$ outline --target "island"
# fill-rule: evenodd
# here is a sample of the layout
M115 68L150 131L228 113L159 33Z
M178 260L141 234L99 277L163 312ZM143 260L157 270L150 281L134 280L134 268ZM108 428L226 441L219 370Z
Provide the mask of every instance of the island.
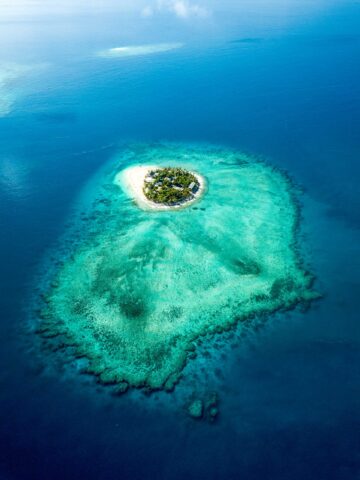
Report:
M116 175L115 183L123 188L139 207L146 210L169 210L180 209L190 206L199 200L205 191L205 178L197 172L187 170L181 167L162 167L154 165L135 165L124 169Z
M52 279L43 295L43 306L37 331L49 341L57 340L66 347L70 358L81 357L83 370L96 376L101 383L113 385L118 393L132 388L172 390L180 379L185 366L197 352L197 343L213 337L236 327L241 335L246 332L255 334L260 321L264 324L274 312L288 310L299 305L308 306L317 295L313 288L313 277L304 264L299 234L300 220L299 194L287 174L266 163L239 151L211 145L164 144L135 144L121 150L93 180L83 197L89 200L88 212L79 216L73 240L66 240L67 254L60 248ZM194 416L200 415L200 406L198 402L191 407ZM206 178L206 195L199 195L205 187L202 178Z

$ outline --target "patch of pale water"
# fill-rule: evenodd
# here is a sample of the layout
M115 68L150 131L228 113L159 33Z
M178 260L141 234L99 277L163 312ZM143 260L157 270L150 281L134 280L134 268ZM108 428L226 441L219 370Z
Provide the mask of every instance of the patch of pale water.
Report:
M29 89L28 83L22 81L39 73L48 66L45 64L38 64L32 65L16 63L0 63L0 118L9 115L13 110L16 103L23 95L25 90ZM24 86L24 82L26 86Z

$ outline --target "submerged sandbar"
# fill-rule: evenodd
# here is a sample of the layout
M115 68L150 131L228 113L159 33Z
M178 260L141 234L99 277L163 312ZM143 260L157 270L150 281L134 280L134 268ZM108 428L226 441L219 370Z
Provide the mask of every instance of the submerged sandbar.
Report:
M62 335L64 343L73 346L77 355L84 356L88 361L88 371L98 376L101 381L151 389L172 388L179 378L182 370L199 337L219 333L237 324L240 328L251 328L253 316L293 307L301 302L308 302L316 296L311 287L312 277L303 268L297 247L298 209L292 184L284 174L268 165L236 151L212 147L167 144L163 145L135 145L123 151L114 159L108 175L98 181L98 198L93 214L88 217L87 229L91 234L78 243L58 272L56 280L47 295L41 330L46 335ZM129 202L128 192L119 179L119 172L132 172L133 190L141 198L134 171L142 178L150 165L168 165L170 160L173 165L204 173L208 183L207 193L195 205L176 211L149 212Z

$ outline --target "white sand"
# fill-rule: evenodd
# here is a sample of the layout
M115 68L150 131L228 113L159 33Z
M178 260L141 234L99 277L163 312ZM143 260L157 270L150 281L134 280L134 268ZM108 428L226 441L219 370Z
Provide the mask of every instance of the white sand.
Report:
M192 199L179 205L170 206L158 204L147 199L143 191L145 178L150 171L161 167L151 165L149 166L134 166L128 167L117 174L114 181L117 185L121 187L129 197L133 198L139 207L145 210L174 210L186 207L198 201L203 194L205 189L205 178L195 172L191 172L197 179L199 182L199 188Z
M159 44L150 44L144 45L126 46L111 48L107 50L102 51L98 52L98 56L107 58L116 57L124 57L139 56L148 55L170 51L176 49L180 48L184 45L181 43L161 43Z

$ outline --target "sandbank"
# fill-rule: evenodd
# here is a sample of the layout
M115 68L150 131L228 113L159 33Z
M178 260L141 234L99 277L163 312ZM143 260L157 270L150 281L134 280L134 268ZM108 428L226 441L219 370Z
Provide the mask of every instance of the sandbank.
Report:
M184 45L181 43L163 43L159 44L155 44L135 45L124 46L111 48L98 52L98 56L107 58L116 57L127 57L148 55L166 52L176 49L180 48Z

